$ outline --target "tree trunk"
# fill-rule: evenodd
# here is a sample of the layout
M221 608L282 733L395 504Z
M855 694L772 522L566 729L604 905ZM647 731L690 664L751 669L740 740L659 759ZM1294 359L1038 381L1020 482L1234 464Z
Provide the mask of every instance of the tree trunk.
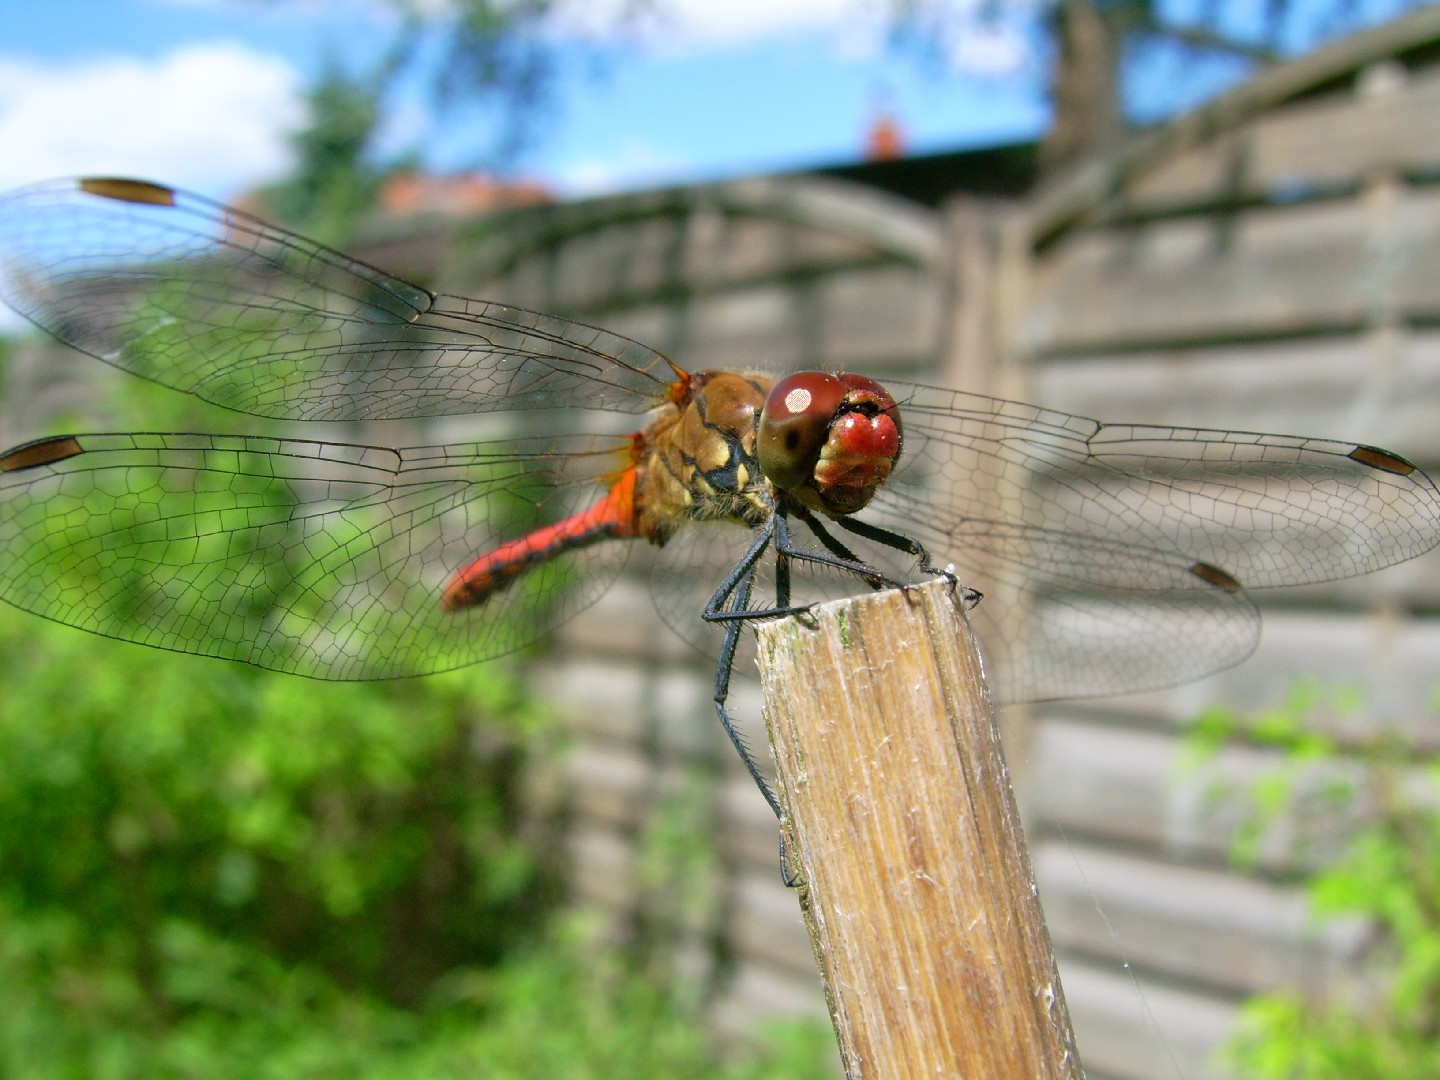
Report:
M1110 11L1103 11L1091 0L1063 0L1054 12L1056 55L1052 69L1051 94L1053 114L1050 128L1041 141L1040 156L1042 170L1049 174L1118 143L1124 129L1119 87L1123 42L1123 4Z

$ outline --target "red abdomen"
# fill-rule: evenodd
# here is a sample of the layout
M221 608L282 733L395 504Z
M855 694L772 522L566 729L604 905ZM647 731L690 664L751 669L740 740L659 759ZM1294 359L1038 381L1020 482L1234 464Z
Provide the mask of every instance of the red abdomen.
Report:
M615 482L605 496L585 511L501 545L455 574L447 585L439 603L444 609L453 611L481 603L508 586L527 570L567 552L607 539L638 537L635 509L636 467L632 465Z

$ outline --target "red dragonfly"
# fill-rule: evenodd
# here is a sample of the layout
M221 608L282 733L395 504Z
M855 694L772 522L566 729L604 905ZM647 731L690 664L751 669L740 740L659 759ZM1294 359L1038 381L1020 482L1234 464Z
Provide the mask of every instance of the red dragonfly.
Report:
M742 622L868 587L909 582L946 564L960 580L1001 597L973 611L997 698L1023 701L1173 686L1239 662L1255 647L1260 622L1246 590L1344 579L1419 555L1440 540L1440 494L1422 471L1389 450L1324 439L1097 422L1038 407L926 386L823 373L686 372L653 349L602 329L509 306L437 294L234 209L145 181L98 179L43 183L0 197L0 296L56 338L122 369L234 411L318 426L320 438L149 433L68 435L22 444L0 458L0 595L15 607L104 635L326 679L388 678L441 671L515 651L596 600L635 548L659 548L651 573L662 614L679 633L718 654L716 709L758 781L759 775L723 709ZM480 415L483 440L405 446L459 415ZM332 441L340 424L361 432L362 441Z

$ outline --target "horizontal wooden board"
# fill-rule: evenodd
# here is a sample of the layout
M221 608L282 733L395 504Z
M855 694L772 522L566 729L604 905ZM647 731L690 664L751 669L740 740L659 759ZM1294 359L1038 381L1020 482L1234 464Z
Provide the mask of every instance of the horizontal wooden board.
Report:
M571 899L581 906L595 906L617 917L633 905L642 887L637 875L637 853L634 845L622 834L603 824L588 821L578 818L567 832L567 870Z
M601 659L591 653L579 652L572 656L560 655L538 668L532 685L567 723L567 729L592 741L614 747L644 748L659 758L682 761L715 759L725 742L713 712L709 679L685 667Z
M859 186L791 176L634 194L582 202L528 208L460 230L434 257L441 264L430 273L463 292L480 280L506 296L549 305L557 311L591 310L628 298L677 291L692 292L777 278L821 274L852 264L891 261L923 266L936 256L940 237L936 214ZM380 253L397 248L393 237L376 243Z
M1367 82L1356 95L1339 95L1282 106L1167 160L1129 185L1117 205L1125 209L1174 208L1221 199L1296 197L1313 190L1357 184L1388 173L1419 172L1440 167L1440 126L1433 121L1440 115L1440 73L1423 69L1407 81L1402 69Z
M810 941L801 912L798 892L782 884L777 865L771 873L749 869L742 870L734 878L730 894L735 916L730 927L734 942L747 955L764 962L805 984L813 984L818 990L819 978Z
M1387 201L1348 200L1239 212L1233 216L1159 221L1141 227L1090 232L1058 246L1036 265L1031 298L1015 344L1024 354L1042 355L1119 347L1152 348L1185 343L1309 333L1332 328L1358 327L1386 317L1432 319L1440 315L1440 193L1432 189L1403 190Z
M815 346L808 333L806 308L810 290L772 281L741 288L715 292L692 298L680 313L674 344L676 358L692 369L720 368L743 369L753 367L771 357L781 367L795 366L802 357L812 353Z
M1236 742L1201 762L1188 753L1182 737L1167 730L1113 724L1059 707L1051 707L1037 724L1022 781L1025 814L1030 827L1083 843L1102 843L1116 850L1168 861L1189 860L1214 868L1228 865L1240 831L1255 822L1254 785L1282 773L1283 758L1278 751ZM1374 809L1373 794L1364 787L1364 773L1355 763L1323 762L1283 772L1294 780L1295 801L1268 818L1255 850L1256 866L1267 872L1292 874L1328 863L1342 852L1347 840ZM1338 804L1330 797L1335 783L1351 784L1358 794L1354 803Z
M852 270L831 274L816 283L811 324L816 337L815 358L826 368L862 370L872 362L934 362L938 359L943 318L942 293L935 276L913 268L893 264L869 270Z
M1213 1056L1232 1030L1237 1006L1230 1000L1174 987L1157 980L1133 976L1122 969L1060 954L1060 973L1075 1029L1078 1053L1089 1080L1221 1080L1228 1075Z
M1422 4L1405 15L1340 38L1289 61L1262 68L1254 78L1241 83L1192 112L1138 134L1111 153L1095 155L1055 183L1033 193L1025 212L1037 237L1052 237L1077 221L1084 221L1135 177L1146 174L1191 147L1205 145L1218 133L1239 129L1270 112L1281 110L1286 104L1328 89L1332 95L1342 91L1357 77L1373 84L1363 73L1393 62L1398 54L1426 53L1440 31L1440 8ZM1344 147L1331 147L1338 154Z
M670 261L680 278L702 289L728 282L754 281L803 270L808 273L820 269L873 260L882 253L878 248L861 237L846 235L787 219L725 213L717 209L700 208L687 219L685 243ZM679 253L678 265L672 260Z
M737 767L719 793L722 820L728 825L720 841L722 853L736 866L756 875L761 881L780 883L779 841L780 833L779 823L748 775L738 768L738 758ZM763 770L770 773L772 765L769 749L752 740L752 745L759 750L758 759Z
M621 577L589 607L567 622L557 634L555 648L570 654L588 652L604 656L643 659L651 663L668 662L692 666L697 672L714 667L696 649L680 638L660 618L655 609L646 583L633 573ZM641 563L647 553L638 549L631 555L632 563ZM631 570L641 570L640 566L632 565Z
M1440 360L1440 332L1421 330L1309 339L1161 349L1127 354L1106 353L1060 357L1027 367L1030 392L1036 403L1104 420L1270 432L1287 432L1370 443L1394 450L1423 466L1440 463Z
M1367 935L1359 919L1317 927L1302 889L1278 886L1223 872L1154 861L1077 842L1047 839L1031 849L1048 928L1057 949L1082 953L1166 976L1172 983L1201 985L1207 992L1251 994L1267 989L1326 986L1359 952Z
M812 1020L819 1026L828 1026L828 1011L817 979L809 982L784 972L778 973L772 966L741 956L733 975L720 995L707 1009L707 1018L713 1026L713 1033L722 1040L747 1045L763 1038L769 1021L790 1019ZM837 1048L834 1056L836 1077L843 1076Z
M1255 654L1241 665L1206 679L1169 690L1043 707L1046 712L1094 709L1168 724L1184 723L1215 704L1225 704L1249 716L1281 705L1297 684L1355 688L1362 707L1344 717L1317 716L1315 722L1338 735L1372 733L1376 724L1419 745L1433 747L1440 738L1433 697L1440 675L1440 619L1408 620L1377 615L1288 611L1265 611L1261 640Z
M688 772L677 763L654 763L636 754L581 745L566 755L564 779L569 806L584 819L610 826L632 837L637 836L665 802L681 798L686 790Z

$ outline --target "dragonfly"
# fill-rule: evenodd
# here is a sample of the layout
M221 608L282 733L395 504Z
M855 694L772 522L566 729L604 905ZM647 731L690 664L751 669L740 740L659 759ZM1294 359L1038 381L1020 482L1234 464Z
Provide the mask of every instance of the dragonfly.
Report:
M328 680L391 678L443 671L520 650L596 601L639 549L664 622L717 658L713 700L720 722L773 809L779 805L725 707L744 623L804 609L822 599L932 577L938 568L992 598L971 610L994 697L1003 702L1101 695L1178 685L1241 662L1257 645L1260 621L1251 591L1345 579L1418 556L1440 541L1440 491L1417 466L1388 449L1321 438L1103 422L956 390L836 372L687 371L656 350L598 327L522 308L436 293L238 210L149 181L97 178L46 182L0 196L0 298L56 339L115 367L223 408L283 424L283 431L249 435L146 432L66 434L31 441L0 454L0 598L27 612L103 635ZM455 438L462 417L479 435Z

